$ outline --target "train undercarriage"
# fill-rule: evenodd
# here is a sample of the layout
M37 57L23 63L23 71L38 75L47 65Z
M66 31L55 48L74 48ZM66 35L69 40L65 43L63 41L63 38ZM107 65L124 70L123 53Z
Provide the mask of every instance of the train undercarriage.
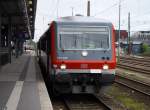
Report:
M60 70L56 70L54 74L54 72L51 74L50 75L51 78L50 79L54 90L60 93L75 93L73 94L82 93L98 93L102 86L104 86L111 85L113 82L115 78L115 71L113 70L106 70L101 73L92 73L88 72L91 70L70 70L67 72L67 70L62 71ZM82 73L80 72L82 71Z

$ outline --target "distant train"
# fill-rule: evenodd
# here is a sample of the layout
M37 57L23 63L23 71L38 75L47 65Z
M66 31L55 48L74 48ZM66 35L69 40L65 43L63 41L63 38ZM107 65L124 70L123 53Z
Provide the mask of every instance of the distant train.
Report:
M115 78L116 59L115 50L115 31L112 23L104 20L97 19L92 17L75 16L73 17L66 17L60 18L54 21L50 24L50 28L43 34L38 43L38 52L39 60L43 67L45 68L46 72L44 73L47 78L46 80L49 80L52 86L53 90L59 93L95 93L99 91L103 86L107 85L112 84Z

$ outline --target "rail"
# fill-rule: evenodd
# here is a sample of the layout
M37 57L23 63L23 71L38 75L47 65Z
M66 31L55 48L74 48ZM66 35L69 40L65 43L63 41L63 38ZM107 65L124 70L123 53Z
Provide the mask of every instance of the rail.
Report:
M118 75L116 75L116 78L115 83L125 86L133 90L141 93L147 96L150 96L150 85L136 80L125 77Z
M60 106L63 106L63 109L70 110L111 110L111 108L109 108L106 104L101 101L103 100L98 99L95 95L89 94L78 94L74 95L73 94L69 95L61 96L60 100L64 101L62 102L65 104ZM60 105L61 104L63 104L59 102L59 107Z

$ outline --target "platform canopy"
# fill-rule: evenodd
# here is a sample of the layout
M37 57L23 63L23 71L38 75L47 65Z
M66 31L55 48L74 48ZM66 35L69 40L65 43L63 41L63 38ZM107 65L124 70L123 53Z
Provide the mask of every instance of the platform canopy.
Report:
M32 38L32 40L34 36L34 32L35 26L34 28L35 20L36 8L37 4L37 0L0 0L0 7L1 21L2 25L7 25L12 24L10 25L14 28L18 28L17 27L22 29L26 34L26 39Z

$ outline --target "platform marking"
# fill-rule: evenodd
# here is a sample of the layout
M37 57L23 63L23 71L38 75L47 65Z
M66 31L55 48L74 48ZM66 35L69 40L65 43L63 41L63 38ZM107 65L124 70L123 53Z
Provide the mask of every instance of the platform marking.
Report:
M6 105L7 109L8 110L17 110L17 108L21 94L23 86L24 81L17 81L14 88L13 89L13 90L8 100Z
M40 98L41 110L53 110L52 104L50 100L49 96L46 90L47 90L44 82L40 81L38 82L38 86L39 94Z

